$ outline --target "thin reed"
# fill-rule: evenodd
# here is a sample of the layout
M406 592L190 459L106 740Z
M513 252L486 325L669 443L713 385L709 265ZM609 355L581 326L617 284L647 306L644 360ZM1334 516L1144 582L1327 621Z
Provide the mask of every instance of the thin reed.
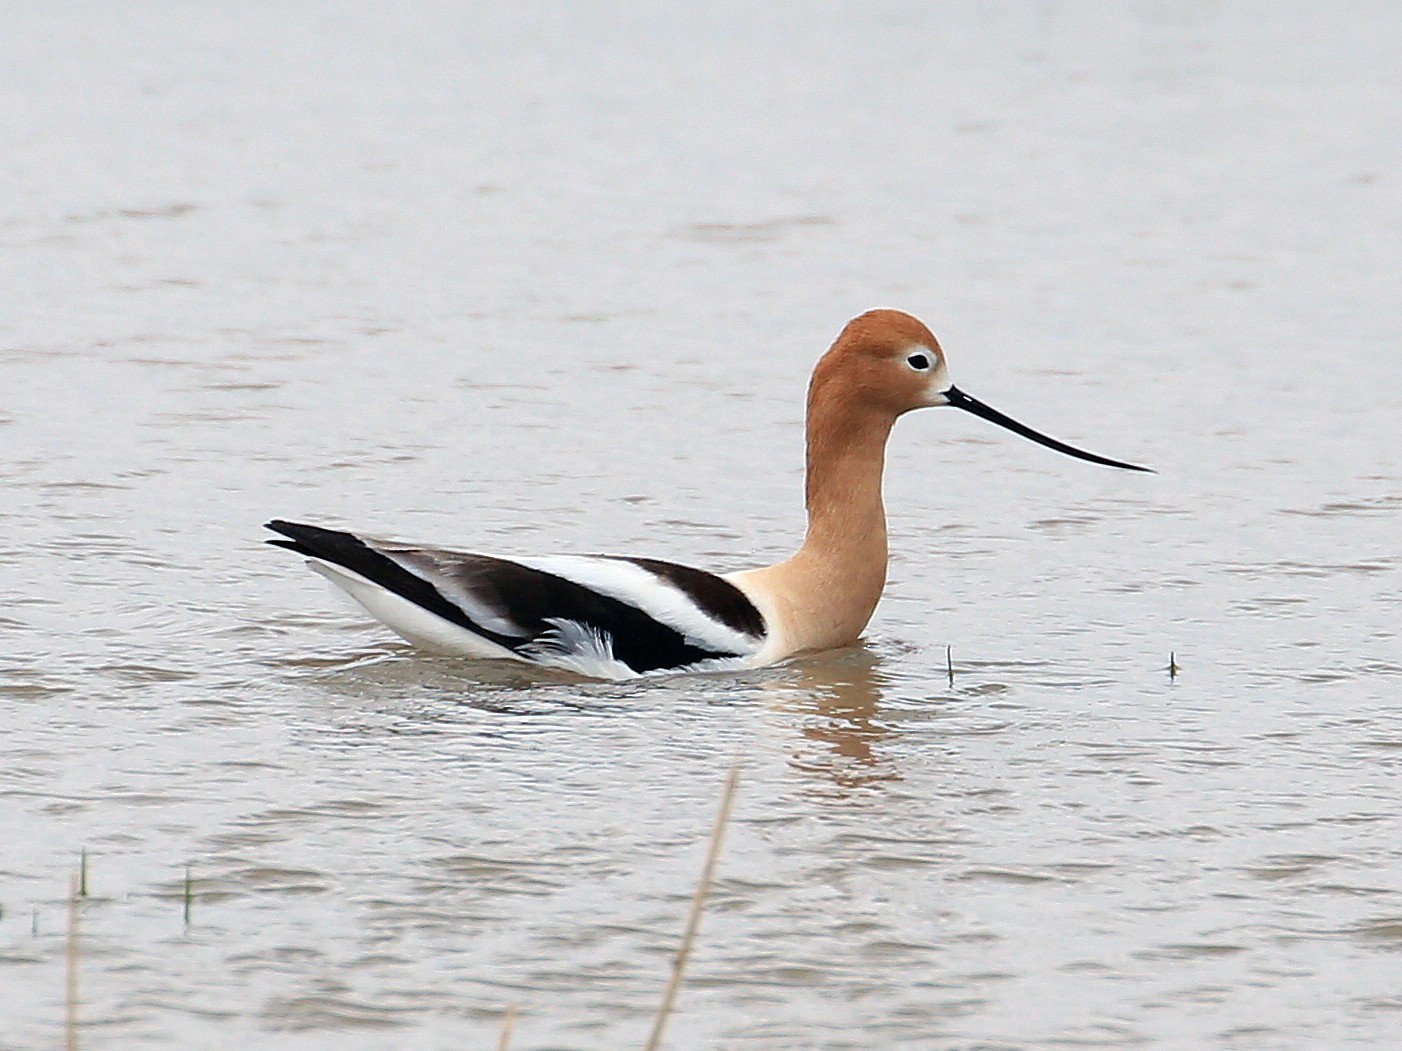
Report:
M725 831L728 825L740 776L740 766L737 761L730 769L722 794L720 806L711 834L706 857L687 921L673 965L671 974L650 1035L644 1051L657 1051L661 1044L683 977L686 965L696 938L705 901L708 895L719 856Z
M79 1004L79 986L78 982L80 957L79 926L81 897L86 893L86 852L84 852L81 870L71 878L68 906L68 927L65 950L66 978L65 1045L66 1051L76 1051L78 1044Z
M513 1003L508 1006L503 1019L501 1031L496 1051L509 1051L509 1046L514 1028L517 1011L517 1006Z

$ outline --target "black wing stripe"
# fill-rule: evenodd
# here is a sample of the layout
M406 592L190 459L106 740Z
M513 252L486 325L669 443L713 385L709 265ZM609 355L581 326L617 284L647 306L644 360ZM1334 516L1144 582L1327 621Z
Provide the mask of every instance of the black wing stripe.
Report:
M710 572L662 560L619 556L620 560L629 562L662 578L678 589L708 616L732 630L756 639L762 639L766 633L765 621L759 611L742 591L728 580Z

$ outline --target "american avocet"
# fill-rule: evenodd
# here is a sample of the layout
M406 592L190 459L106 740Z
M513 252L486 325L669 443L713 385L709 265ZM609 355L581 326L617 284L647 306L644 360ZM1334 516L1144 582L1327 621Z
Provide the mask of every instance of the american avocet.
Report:
M852 319L814 369L808 390L806 479L807 533L796 554L776 565L721 575L655 559L598 555L501 558L387 541L277 519L266 525L283 537L268 542L295 551L401 637L430 651L481 658L506 658L611 678L663 670L765 666L795 654L850 645L865 628L885 587L888 553L882 486L885 445L896 418L915 408L955 406L1071 456L1118 468L1149 470L1076 449L1039 433L962 392L949 382L943 350L926 325L902 311L876 310Z

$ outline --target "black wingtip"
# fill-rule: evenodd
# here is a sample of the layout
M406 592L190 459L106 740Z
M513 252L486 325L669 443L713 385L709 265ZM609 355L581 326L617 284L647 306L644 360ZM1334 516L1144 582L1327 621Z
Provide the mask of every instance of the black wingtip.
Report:
M280 534L284 538L266 540L268 544L284 548L308 557L324 559L351 567L351 562L347 560L347 554L357 555L366 548L360 539L347 532L278 519L274 519L265 523L265 528Z
M299 531L308 527L302 527L297 524L277 519L265 522L264 527L275 532L282 534L281 538L265 540L267 544L288 550L307 557L316 557L316 552L310 547L300 541L297 537Z
M356 538L351 534L341 530L337 530L279 519L274 519L265 523L264 527L292 540L300 542L314 542L319 540L325 542L343 541Z
M474 622L465 612L443 596L430 582L418 576L352 533L273 518L265 524L265 528L282 535L266 543L290 550L303 556L338 565L445 620L504 647L520 646L522 639L498 634Z

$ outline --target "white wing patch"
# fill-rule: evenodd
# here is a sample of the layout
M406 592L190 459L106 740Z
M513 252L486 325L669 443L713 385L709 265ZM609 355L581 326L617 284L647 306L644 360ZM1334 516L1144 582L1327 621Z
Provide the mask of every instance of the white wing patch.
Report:
M617 680L637 678L639 674L614 656L611 637L607 633L574 620L550 618L546 621L552 625L551 629L520 649L519 655L535 663L563 669L590 677Z
M744 656L758 652L764 641L735 630L711 617L679 588L642 567L620 559L591 556L562 555L514 560L521 564L565 579L603 595L629 604L682 634L688 643L709 651Z
M710 658L694 664L639 673L614 656L610 634L572 620L551 619L552 629L523 647L517 655L535 663L572 672L589 677L619 681L643 678L728 671L747 670L755 666L753 656Z

